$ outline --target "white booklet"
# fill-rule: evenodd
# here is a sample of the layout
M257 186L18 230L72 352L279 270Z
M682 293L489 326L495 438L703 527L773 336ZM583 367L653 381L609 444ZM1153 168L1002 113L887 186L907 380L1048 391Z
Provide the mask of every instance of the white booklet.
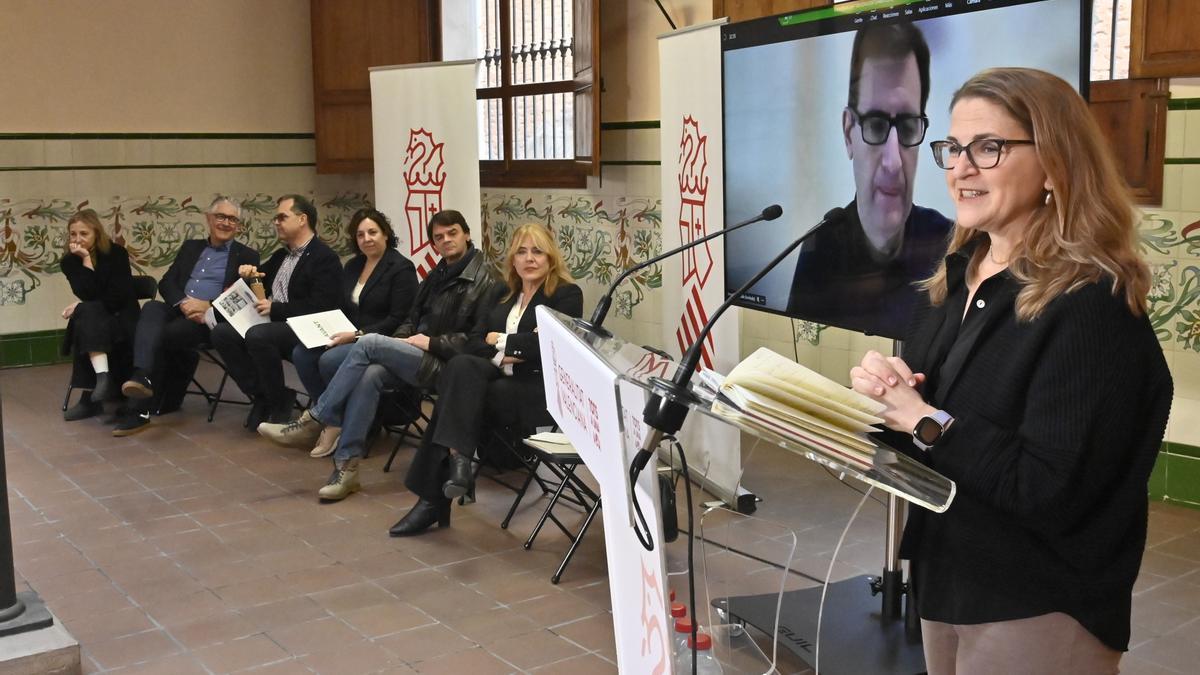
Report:
M336 309L328 311L288 318L286 321L303 345L309 349L327 346L332 336L342 332L355 332L357 329L341 310Z
M247 330L253 326L270 322L270 317L259 315L255 307L257 299L243 279L239 279L213 301L213 305L238 332L244 338Z

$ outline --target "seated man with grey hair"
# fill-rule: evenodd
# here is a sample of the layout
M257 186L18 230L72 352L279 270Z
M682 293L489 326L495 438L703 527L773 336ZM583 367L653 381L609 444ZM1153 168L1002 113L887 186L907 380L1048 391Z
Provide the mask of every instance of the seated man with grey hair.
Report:
M206 319L214 299L237 280L239 265L258 265L260 253L234 240L241 229L242 208L227 196L217 196L205 213L209 236L205 239L193 239L183 242L171 265L158 284L158 291L164 301L151 300L143 306L136 330L134 345L134 373L120 388L126 396L138 401L133 410L117 421L113 436L124 436L137 433L148 426L151 402L161 391L162 381L185 373L170 372L195 366L194 348L208 340L210 331Z

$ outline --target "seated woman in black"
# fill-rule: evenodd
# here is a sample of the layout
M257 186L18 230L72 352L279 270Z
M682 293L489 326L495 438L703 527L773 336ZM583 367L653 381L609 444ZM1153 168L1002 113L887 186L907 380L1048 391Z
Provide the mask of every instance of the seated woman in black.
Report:
M359 336L372 333L390 336L407 316L417 291L418 281L413 264L395 249L397 240L388 217L375 209L365 208L357 211L349 221L348 234L358 254L346 262L342 280L343 310L358 331L333 334L328 345L310 349L299 343L293 350L292 361L311 400L315 402L321 395ZM326 426L311 453L312 457L325 457L334 451L341 427Z
M467 492L474 477L470 460L478 446L486 418L522 421L545 414L546 406L534 307L543 304L567 315L580 317L583 309L582 292L569 275L551 233L538 223L522 226L514 232L506 258L504 286L493 297L498 304L473 328L467 353L451 359L439 374L437 389L439 393L432 420L406 476L406 486L420 497L415 507L388 531L391 536L417 535L436 522L443 527L449 524L450 500Z
M68 243L60 266L78 300L67 306L61 314L68 322L62 352L74 354L71 386L84 390L78 402L63 413L68 422L97 415L103 401L113 392L115 379L110 375L110 357L117 346L131 345L138 318L139 310L126 249L110 240L94 210L86 209L73 215L68 222Z

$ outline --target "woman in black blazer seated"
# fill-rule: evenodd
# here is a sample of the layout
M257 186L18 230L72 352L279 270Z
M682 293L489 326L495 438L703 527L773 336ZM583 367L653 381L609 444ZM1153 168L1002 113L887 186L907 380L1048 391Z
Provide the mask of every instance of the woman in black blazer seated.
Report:
M420 497L415 507L388 531L393 536L417 535L436 522L445 527L449 524L450 500L467 492L474 477L470 460L479 443L486 418L512 420L521 423L545 416L546 405L534 307L542 304L570 316L580 317L583 309L582 292L569 275L551 233L539 224L529 224L515 230L506 257L505 274L506 286L496 289L495 305L473 329L466 354L456 356L443 367L436 386L439 393L432 420L406 476L406 486Z
M350 220L347 232L358 253L345 264L342 282L344 312L358 330L334 334L327 346L309 349L300 344L295 347L292 358L298 374L312 401L320 397L358 336L370 333L391 335L408 314L418 286L414 265L395 249L397 239L387 216L371 207L357 210ZM339 427L325 427L311 454L315 457L323 457L333 452L340 431Z
M1139 251L1135 211L1107 143L1082 99L1066 81L1034 69L995 69L975 75L953 96L948 139L931 143L958 215L945 262L924 285L933 307L906 340L903 360L870 352L851 373L854 389L883 403L892 444L916 455L957 484L957 495L945 514L913 509L900 552L912 563L928 673L1115 673L1130 636L1131 591L1138 574L1147 532L1147 482L1158 453L1172 399L1171 377L1146 311L1151 274Z
M68 241L61 268L78 300L65 308L62 315L68 322L63 348L64 353L74 353L71 386L84 390L78 402L63 413L68 422L96 415L100 410L101 404L114 390L114 383L122 381L110 375L110 366L123 366L127 372L117 374L122 378L128 375L128 364L109 363L115 347L131 345L139 314L127 250L109 239L95 210L85 208L68 219Z

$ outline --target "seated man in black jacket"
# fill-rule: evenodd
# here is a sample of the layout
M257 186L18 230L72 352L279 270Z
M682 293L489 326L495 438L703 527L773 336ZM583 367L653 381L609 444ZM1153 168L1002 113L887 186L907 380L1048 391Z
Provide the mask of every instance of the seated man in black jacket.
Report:
M256 266L244 265L237 272L242 276L261 276L269 298L256 302L258 314L270 317L270 322L250 327L243 338L230 324L223 323L212 329L212 341L224 360L230 374L241 389L254 400L246 425L253 430L264 420L287 422L296 394L285 387L282 364L300 342L285 319L339 308L341 298L340 286L341 264L338 255L316 236L317 208L303 196L292 194L279 198L273 221L283 247L273 253L260 273Z
M409 317L397 330L394 337L369 333L357 341L319 399L297 420L288 424L263 424L258 432L276 443L297 447L311 447L325 425L342 427L334 454L335 469L318 496L327 501L340 500L359 488L357 468L382 389L404 384L432 390L444 363L465 350L468 332L491 307L485 301L497 282L484 254L472 246L467 222L459 211L447 210L433 214L426 231L442 259L419 286Z
M240 265L259 265L259 253L233 239L240 231L242 212L241 206L225 196L217 196L205 214L209 230L208 239L185 240L157 287L163 301L152 300L143 305L137 325L134 343L134 372L121 388L126 397L140 401L130 414L119 420L113 431L113 436L125 436L140 432L149 424L150 401L159 393L155 388L169 371L195 366L194 349L210 337L206 316L211 309L213 300L236 281ZM181 375L171 371L170 376Z

